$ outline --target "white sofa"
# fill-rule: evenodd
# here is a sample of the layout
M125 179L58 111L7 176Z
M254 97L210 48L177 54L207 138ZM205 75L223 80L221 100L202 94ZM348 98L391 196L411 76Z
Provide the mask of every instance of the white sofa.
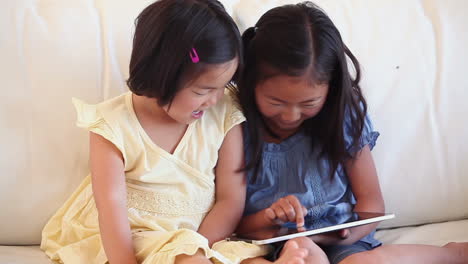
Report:
M396 219L383 223L377 237L385 243L421 243L442 245L450 241L468 241L468 138L468 124L465 115L468 111L468 73L465 65L468 61L468 32L468 2L464 0L357 0L350 1L317 0L333 19L340 30L345 41L361 62L363 70L363 87L375 126L381 133L374 155L388 211L396 213ZM131 48L133 20L142 8L152 2L147 0L4 0L0 9L0 79L3 87L0 106L0 253L0 264L25 263L51 263L38 247L42 228L50 216L65 200L87 173L87 133L74 126L75 116L70 97L77 97L90 102L97 102L126 91L125 81ZM263 12L274 6L299 1L249 0L222 1L243 30L254 23Z

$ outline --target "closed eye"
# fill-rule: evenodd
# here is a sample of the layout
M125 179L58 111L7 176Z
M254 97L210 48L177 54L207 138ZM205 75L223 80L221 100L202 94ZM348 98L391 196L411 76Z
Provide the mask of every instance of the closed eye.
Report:
M206 95L211 91L204 92L202 93L194 91L192 92L195 93L195 94L201 96Z

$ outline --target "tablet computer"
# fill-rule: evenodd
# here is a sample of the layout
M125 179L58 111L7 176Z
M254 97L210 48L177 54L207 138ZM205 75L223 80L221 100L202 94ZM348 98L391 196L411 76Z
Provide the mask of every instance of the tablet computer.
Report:
M310 236L342 229L364 225L394 218L396 216L391 213L356 212L352 212L352 213L333 215L317 219L312 219L314 218L305 216L305 226L299 230L294 223L288 223L282 226L262 229L257 231L239 236L235 234L234 235L226 239L232 241L244 241L259 245L272 243L291 239L296 237L305 236Z

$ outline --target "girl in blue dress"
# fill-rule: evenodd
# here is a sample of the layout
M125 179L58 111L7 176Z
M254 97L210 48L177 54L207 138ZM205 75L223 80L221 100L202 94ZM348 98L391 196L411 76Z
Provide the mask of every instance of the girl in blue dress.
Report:
M244 32L243 37L246 64L242 79L238 85L238 98L247 120L243 128L246 156L246 167L249 182L244 216L238 228L238 233L248 233L260 228L293 222L302 227L305 218L319 218L340 213L359 212L384 212L385 208L371 152L379 135L374 129L367 113L367 105L359 86L360 72L358 61L343 42L338 30L326 14L310 1L294 5L288 5L275 8L264 14L255 25ZM329 234L296 239L301 247L314 247L314 242L319 244L332 264L355 263L468 263L468 243L451 243L443 247L420 245L382 245L373 235L377 224L370 224ZM281 250L283 244L279 243L269 258L275 259ZM348 68L347 59L352 63L353 71Z

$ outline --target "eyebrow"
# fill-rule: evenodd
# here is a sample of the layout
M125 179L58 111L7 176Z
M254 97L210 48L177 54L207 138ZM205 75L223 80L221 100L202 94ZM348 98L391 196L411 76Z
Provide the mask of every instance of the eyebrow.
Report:
M299 102L300 104L309 103L311 103L319 100L323 97L314 97L316 98L309 99ZM288 103L285 101L272 96L266 96L269 98L276 101L283 103Z

